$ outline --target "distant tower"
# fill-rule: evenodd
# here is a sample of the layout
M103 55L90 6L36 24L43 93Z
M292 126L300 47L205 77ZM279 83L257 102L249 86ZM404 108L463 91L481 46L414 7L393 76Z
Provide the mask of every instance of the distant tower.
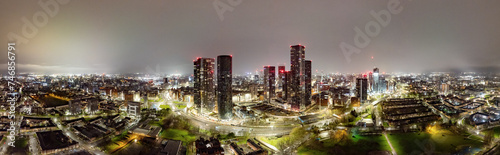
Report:
M291 98L290 96L291 92L291 88L292 78L291 71L285 71L285 82L283 87L284 91L284 95L283 99L289 103L291 103Z
M265 99L269 102L267 103L271 103L271 98L272 100L275 96L275 88L276 90L275 83L275 75L276 77L275 70L275 66L264 66L264 87Z
M163 80L164 85L165 84L168 84L168 78L166 76Z
M232 110L233 109L232 96L232 56L226 55L221 55L217 57L217 103L219 118L223 120L227 120L232 119L233 115Z
M386 81L384 76L382 75L383 76L379 76L379 90L378 88L379 93L385 93L387 90L387 81Z
M212 58L197 58L194 62L194 106L198 109L200 114L204 111L212 112L215 106L214 103L215 94L214 87L214 66L215 60Z
M284 92L284 88L283 87L286 79L285 78L285 66L278 66L278 79L277 77L278 83L277 81L278 85L278 87L277 85L279 91Z
M380 84L379 77L379 70L378 68L374 68L373 71L373 80L372 91L376 93L380 92L379 91Z
M373 72L370 71L368 75L368 80L367 78L368 83L368 87L369 91L373 91L373 86L374 82L373 81Z

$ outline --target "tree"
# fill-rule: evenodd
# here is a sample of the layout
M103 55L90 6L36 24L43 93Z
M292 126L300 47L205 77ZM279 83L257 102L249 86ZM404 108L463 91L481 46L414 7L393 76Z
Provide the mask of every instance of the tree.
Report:
M357 110L352 110L350 113L352 116L357 117L358 115L356 111Z
M235 138L235 134L232 132L230 132L226 137L227 139L231 139Z
M311 131L316 135L318 135L320 132L319 128L317 126L313 125L311 128Z
M170 128L174 121L172 117L168 117L162 120L163 128L166 129Z
M339 122L340 121L336 120L328 124L327 128L329 129L333 129L332 130L336 128Z
M374 113L370 116L372 116L372 121L373 119L374 123L378 123L377 120L377 118L375 114Z
M308 132L304 129L306 128L301 127L297 127L291 130L293 131L290 132L290 136L294 138L303 136Z
M338 130L334 132L333 131L333 135L331 132L330 136L332 140L333 138L334 143L339 143L340 145L341 141L343 145L345 141L346 142L349 138L346 130Z
M285 136L281 138L280 139L276 144L277 145L276 147L281 150L285 149L288 145L289 147L291 140L290 142L290 138L289 136Z

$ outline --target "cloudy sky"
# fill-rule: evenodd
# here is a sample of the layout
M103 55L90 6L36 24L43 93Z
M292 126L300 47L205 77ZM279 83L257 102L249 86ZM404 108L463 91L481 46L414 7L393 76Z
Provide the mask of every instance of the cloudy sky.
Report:
M214 57L225 54L233 54L233 73L244 73L259 70L265 65L286 64L288 70L290 63L289 45L301 44L306 46L306 58L313 61L313 70L348 73L357 72L365 72L376 66L383 72L416 72L462 68L500 67L500 47L498 43L500 36L500 1L483 1L447 0L440 1L422 0L401 0L399 6L389 0L314 0L310 1L296 0L279 1L259 0L242 0L240 4L235 0L105 0L68 1L40 0L48 3L57 2L57 8L52 5L46 7L37 1L27 0L1 0L0 5L0 34L1 48L7 51L7 43L16 40L16 62L19 72L58 73L125 73L148 72L148 65L155 71L158 65L159 72L170 73L192 74L192 60L198 57ZM359 28L366 36L365 27L368 23L380 25L380 32L368 37L371 41L363 47L357 46L355 42L357 34L354 29ZM391 15L390 21L383 27L369 12L387 12L389 6L398 6L399 12ZM339 45L343 42L359 49L358 53L353 53L347 59ZM7 59L6 55L0 62L6 68ZM370 27L368 31L377 31L376 27ZM219 15L217 9L226 11Z

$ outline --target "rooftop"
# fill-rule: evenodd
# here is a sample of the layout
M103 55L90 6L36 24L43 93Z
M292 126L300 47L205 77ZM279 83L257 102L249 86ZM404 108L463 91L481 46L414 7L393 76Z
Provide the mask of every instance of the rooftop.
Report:
M77 144L77 142L75 141L73 141L66 136L65 136L61 130L55 130L57 131L38 132L36 133L39 141L40 142L40 146L42 149L43 150L47 150L60 149L64 148Z

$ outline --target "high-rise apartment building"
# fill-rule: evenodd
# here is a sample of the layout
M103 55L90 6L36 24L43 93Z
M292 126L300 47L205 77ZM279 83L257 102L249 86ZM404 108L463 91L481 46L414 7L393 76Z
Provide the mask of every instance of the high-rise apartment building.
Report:
M312 61L310 60L305 60L305 75L304 73L305 79L305 91L303 101L304 106L307 107L310 105L311 105L311 101L312 85L311 86L312 78Z
M214 85L214 66L215 60L212 58L197 58L194 62L194 104L200 114L204 112L212 112L215 107L214 100L215 96Z
M228 55L222 55L217 57L217 103L219 118L223 120L227 120L232 119L233 114L232 109L233 109L232 96L232 56Z
M277 86L278 91L283 92L284 92L284 88L283 87L286 79L285 78L285 66L278 66L278 71Z
M276 75L275 70L275 66L264 66L264 92L265 100L269 103L271 103L271 99L275 98L275 91L276 87L275 86L275 82L276 78L275 77Z
M310 81L308 84L306 81L306 69L305 50L305 46L299 45L291 46L290 54L291 56L291 72L290 95L290 102L292 110L297 111L301 111L305 109L308 104L308 98L310 100L310 94L311 92L306 90L307 86L305 85L310 85Z
M367 99L367 94L368 82L366 78L357 78L356 81L357 81L356 84L356 96L359 100L360 102L364 103Z

